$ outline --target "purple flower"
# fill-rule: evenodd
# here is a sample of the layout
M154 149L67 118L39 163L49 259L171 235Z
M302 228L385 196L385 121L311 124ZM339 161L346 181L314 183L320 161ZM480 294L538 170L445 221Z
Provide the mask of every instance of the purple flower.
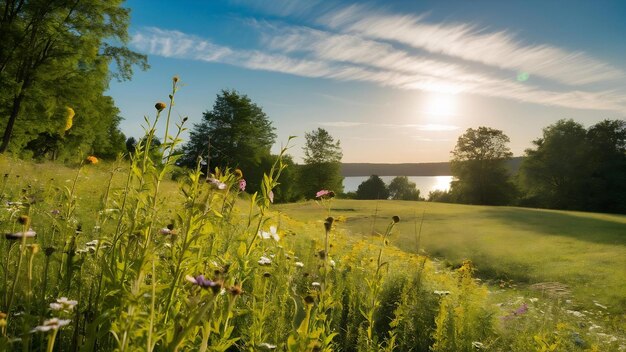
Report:
M186 275L186 280L194 284L206 289L210 288L213 289L221 284L219 284L219 283L205 278L204 275L198 275L194 277L190 275Z
M247 184L245 179L240 179L238 182L240 191L244 192Z
M527 312L528 311L528 307L527 304L523 304L522 306L517 309L512 313L515 315L521 315Z

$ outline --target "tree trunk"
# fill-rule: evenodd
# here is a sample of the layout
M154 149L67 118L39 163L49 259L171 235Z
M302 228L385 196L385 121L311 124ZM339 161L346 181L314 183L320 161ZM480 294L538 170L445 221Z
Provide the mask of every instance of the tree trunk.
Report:
M4 133L2 140L2 144L0 146L0 154L5 152L7 150L12 134L17 116L19 115L20 107L25 95L24 89L21 89L19 94L14 97L12 110L6 127Z

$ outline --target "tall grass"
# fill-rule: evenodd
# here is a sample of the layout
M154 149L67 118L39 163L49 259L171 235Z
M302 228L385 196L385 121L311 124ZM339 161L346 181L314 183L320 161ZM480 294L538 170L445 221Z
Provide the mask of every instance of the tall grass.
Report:
M11 168L0 184L2 205L0 229L7 235L0 242L2 277L0 284L0 350L44 351L267 351L470 351L479 348L520 351L557 340L552 330L556 320L540 325L529 323L522 339L499 328L498 308L489 304L487 289L472 278L472 262L466 262L459 270L441 270L425 257L403 252L388 244L397 235L398 218L388 218L388 230L375 242L355 239L346 232L340 215L327 213L314 224L304 224L272 210L273 191L285 166L282 161L287 148L283 149L269 172L263 178L261 191L250 196L241 190L246 171L225 169L204 173L200 162L174 185L168 178L175 168L175 150L186 119L170 127L171 111L179 80L174 79L169 104L157 103L155 119L145 119L146 135L130 158L107 164L94 164L98 159L82 157L73 170L53 165L38 166L39 173L27 172L28 164L4 158L0 163ZM167 122L165 137L156 154L152 145L157 132L154 128L163 117ZM596 346L609 346L605 342L593 341ZM41 170L55 172L54 179Z

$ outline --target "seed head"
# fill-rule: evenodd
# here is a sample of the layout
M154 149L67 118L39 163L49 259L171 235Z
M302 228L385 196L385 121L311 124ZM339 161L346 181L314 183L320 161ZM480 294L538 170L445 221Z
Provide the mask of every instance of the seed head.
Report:
M179 81L179 77L178 76L174 76L172 79L174 83L177 83Z
M162 102L157 102L155 105L156 110L159 112L163 110L167 107L166 103Z
M21 215L18 219L18 223L22 225L28 225L30 221L30 218L26 215Z
M392 219L394 223L398 223L400 220L401 219L397 216L393 216Z
M311 305L315 302L315 298L313 296L309 295L307 295L304 299L304 300L307 305Z
M243 292L242 288L240 286L234 285L229 288L229 291L232 296L237 296L242 294Z

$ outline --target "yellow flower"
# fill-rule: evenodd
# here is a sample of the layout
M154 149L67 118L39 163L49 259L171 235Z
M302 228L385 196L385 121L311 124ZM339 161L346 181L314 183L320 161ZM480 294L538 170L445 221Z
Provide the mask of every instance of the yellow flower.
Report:
M75 113L73 109L69 107L66 107L67 114L65 126L63 132L64 132L68 130L72 127L73 123L73 118L75 115Z
M97 157L93 156L88 156L86 159L87 163L92 164L97 164L99 161Z

